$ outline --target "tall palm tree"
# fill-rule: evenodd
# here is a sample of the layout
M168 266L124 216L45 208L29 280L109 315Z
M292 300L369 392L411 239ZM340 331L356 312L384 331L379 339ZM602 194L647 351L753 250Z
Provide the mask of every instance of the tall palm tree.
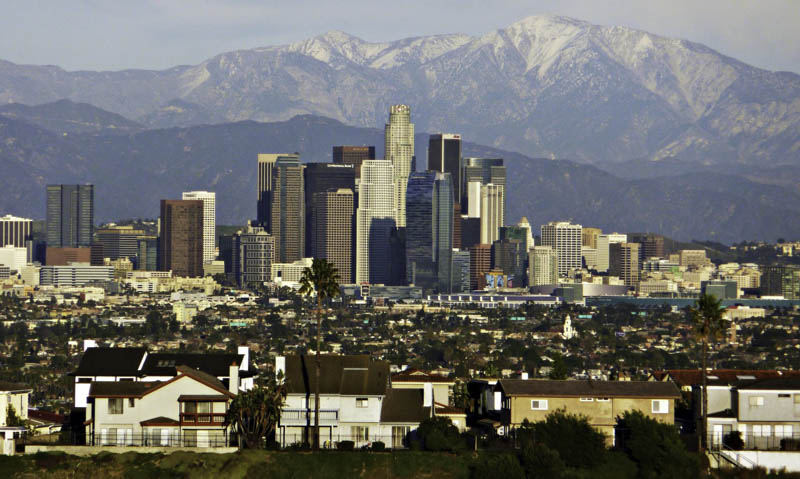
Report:
M339 292L338 282L339 278L337 269L325 259L314 259L311 267L305 269L300 280L301 286L299 292L306 297L316 293L317 340L316 353L315 411L313 449L319 449L319 420L320 398L320 374L321 324L322 304L324 299L337 296Z
M721 305L721 300L717 300L715 296L703 293L699 298L695 306L688 309L696 338L700 340L702 347L702 388L701 392L702 410L701 429L698 443L701 450L707 447L707 424L708 407L707 384L707 363L709 343L718 339L724 330L724 323L722 317L724 309Z

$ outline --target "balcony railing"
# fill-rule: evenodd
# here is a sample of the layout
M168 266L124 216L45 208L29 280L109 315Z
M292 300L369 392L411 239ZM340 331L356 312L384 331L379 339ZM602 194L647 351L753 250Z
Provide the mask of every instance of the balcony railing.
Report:
M314 410L300 409L283 409L281 416L281 423L300 423L304 424L309 423L313 424L315 415ZM326 422L328 423L338 421L338 410L328 409L320 409L320 423Z
M180 417L181 425L222 425L224 422L226 414L222 413L181 413Z

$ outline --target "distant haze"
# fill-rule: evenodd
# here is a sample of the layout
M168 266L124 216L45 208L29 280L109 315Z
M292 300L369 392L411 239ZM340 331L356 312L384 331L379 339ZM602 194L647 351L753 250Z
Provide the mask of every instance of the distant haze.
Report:
M629 0L487 0L384 1L366 0L267 2L260 0L142 0L135 2L116 0L4 0L0 13L0 58L22 64L54 64L68 69L115 70L131 68L160 69L182 64L195 64L224 51L295 42L331 30L342 30L370 41L385 41L414 36L447 33L483 34L530 15L549 12L575 17L597 24L628 26L671 37L678 37L705 44L723 53L760 68L800 72L800 6L797 0L679 0L657 1Z

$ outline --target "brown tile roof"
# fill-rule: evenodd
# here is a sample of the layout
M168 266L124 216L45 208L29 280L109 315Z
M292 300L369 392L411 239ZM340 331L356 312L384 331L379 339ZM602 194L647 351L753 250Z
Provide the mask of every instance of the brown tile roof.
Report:
M28 408L28 415L29 419L36 420L42 422L47 422L57 424L63 424L66 420L66 416L51 412Z
M431 374L431 373L416 369L408 369L392 375L392 382L419 382L442 383L454 383L454 380L440 375Z
M800 377L800 371L755 370L733 369L708 370L709 383L722 384L732 384L744 380L761 380L773 378L790 377ZM702 375L700 369L670 369L672 370L656 371L652 372L653 378L659 381L663 381L668 378L675 382L679 387L699 385L702 383Z
M431 416L431 407L423 407L423 389L391 389L383 400L380 421L383 423L412 423L417 424Z
M383 361L373 361L368 355L341 356L332 355L320 355L320 394L333 395L366 395L370 396L385 395L388 387L389 365ZM288 394L311 394L315 393L316 377L316 364L314 356L303 355L301 356L286 356L285 380Z
M180 424L178 420L162 416L149 419L140 422L140 426L177 426Z
M568 397L654 397L677 398L682 397L674 383L666 382L626 381L561 380L530 380L514 379L508 380L504 379L499 381L496 387L503 390L507 396Z

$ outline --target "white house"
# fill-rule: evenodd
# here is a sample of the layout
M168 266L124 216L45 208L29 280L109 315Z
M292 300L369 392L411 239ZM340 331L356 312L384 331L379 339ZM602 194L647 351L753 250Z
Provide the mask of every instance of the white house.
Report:
M0 427L8 426L7 421L8 406L12 406L15 411L17 416L24 420L28 420L28 411L29 397L32 389L22 384L0 381Z

